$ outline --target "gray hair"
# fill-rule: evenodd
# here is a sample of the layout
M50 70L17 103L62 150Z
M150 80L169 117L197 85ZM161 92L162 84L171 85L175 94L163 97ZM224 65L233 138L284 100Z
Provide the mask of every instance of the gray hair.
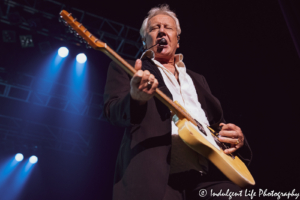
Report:
M146 35L146 30L148 23L149 20L153 17L157 15L162 14L168 15L174 19L176 24L177 35L180 35L181 33L181 29L179 24L179 20L177 18L175 13L169 9L169 5L165 4L164 4L159 7L155 7L151 9L148 13L148 15L144 20L141 27L140 32L140 36L141 34L142 39L144 39Z

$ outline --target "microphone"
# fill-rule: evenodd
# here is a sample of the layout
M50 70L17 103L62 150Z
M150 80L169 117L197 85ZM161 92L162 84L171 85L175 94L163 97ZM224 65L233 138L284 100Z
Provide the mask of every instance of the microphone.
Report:
M167 42L165 38L163 38L159 40L158 41L157 43L162 45L167 44Z
M158 39L157 43L149 48L148 48L143 51L146 51L159 44L162 45L167 44L167 42L165 38L163 38L159 40Z

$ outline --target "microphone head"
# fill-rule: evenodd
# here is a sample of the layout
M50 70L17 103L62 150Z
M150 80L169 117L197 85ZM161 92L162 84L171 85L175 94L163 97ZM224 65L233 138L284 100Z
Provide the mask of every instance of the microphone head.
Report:
M165 38L161 38L158 42L158 44L163 45L167 44L167 42Z
M162 38L156 42L156 44L144 50L145 51L146 51L157 45L166 45L167 43L166 39L164 38ZM145 47L145 43L143 40L143 44Z

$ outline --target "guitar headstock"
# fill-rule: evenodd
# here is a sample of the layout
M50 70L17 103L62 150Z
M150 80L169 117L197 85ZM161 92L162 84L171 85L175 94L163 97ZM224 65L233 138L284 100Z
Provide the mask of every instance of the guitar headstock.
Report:
M80 36L93 48L97 50L105 49L107 47L106 43L104 43L90 33L82 24L77 21L77 19L72 17L72 14L64 10L63 9L60 13L60 17L66 22L63 23L65 23L71 27L72 27L73 30L77 32L79 36Z

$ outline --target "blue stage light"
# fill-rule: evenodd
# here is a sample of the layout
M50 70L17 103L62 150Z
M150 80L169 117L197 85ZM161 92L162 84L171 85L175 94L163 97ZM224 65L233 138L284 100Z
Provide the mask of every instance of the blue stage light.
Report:
M76 58L77 62L81 63L85 63L87 59L86 55L83 53L81 53L77 55Z
M32 155L29 159L29 162L33 164L37 163L38 159L37 157L33 155L33 157Z
M19 162L23 160L24 156L20 153L17 153L15 156L15 160Z
M67 56L68 56L69 52L69 51L66 47L63 47L59 48L58 52L59 56L63 58Z

